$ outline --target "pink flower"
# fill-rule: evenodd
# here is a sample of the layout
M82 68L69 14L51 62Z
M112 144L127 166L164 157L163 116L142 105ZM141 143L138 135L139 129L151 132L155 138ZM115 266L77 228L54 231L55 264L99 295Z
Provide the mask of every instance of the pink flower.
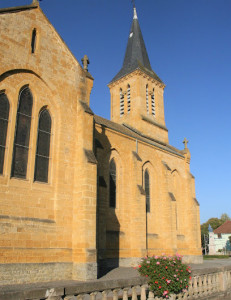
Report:
M160 263L158 260L156 264L159 265Z
M168 292L169 291L164 291L163 296L165 296Z
M174 274L174 278L175 277L178 275Z
M166 280L167 284L170 284L171 282L171 280Z
M147 261L148 264L150 264L150 261Z
M177 278L177 281L179 281L179 278Z
M155 255L155 259L158 259L160 257L156 256Z

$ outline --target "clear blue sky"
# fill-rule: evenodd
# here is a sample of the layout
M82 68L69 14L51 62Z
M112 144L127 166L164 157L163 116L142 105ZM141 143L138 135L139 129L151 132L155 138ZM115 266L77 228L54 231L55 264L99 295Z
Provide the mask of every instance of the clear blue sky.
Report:
M229 189L231 185L231 92L231 0L136 0L136 4L139 21L152 67L166 85L165 94L165 112L166 124L169 130L169 143L178 148L183 149L182 142L185 136L189 141L189 148L191 152L191 171L196 178L196 196L200 203L201 223L212 217L218 217L225 212L231 216L231 193ZM44 12L79 61L86 53L90 60L89 70L95 79L91 97L90 105L95 113L106 118L110 118L110 94L107 85L119 70L122 65L128 36L132 20L132 6L130 0L43 0L40 4ZM0 8L28 4L30 0L0 0Z

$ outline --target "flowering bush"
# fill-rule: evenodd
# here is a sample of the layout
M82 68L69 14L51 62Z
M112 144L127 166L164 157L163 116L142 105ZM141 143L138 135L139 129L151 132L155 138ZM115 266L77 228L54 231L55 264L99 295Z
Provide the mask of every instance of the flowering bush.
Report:
M169 298L169 294L177 294L181 292L186 292L189 285L189 280L191 279L190 272L191 274L190 267L183 263L182 262L182 256L178 255L172 256L157 256L147 257L143 258L141 263L138 267L140 274L149 278L149 282L150 288L154 293L154 295L160 297L165 298Z

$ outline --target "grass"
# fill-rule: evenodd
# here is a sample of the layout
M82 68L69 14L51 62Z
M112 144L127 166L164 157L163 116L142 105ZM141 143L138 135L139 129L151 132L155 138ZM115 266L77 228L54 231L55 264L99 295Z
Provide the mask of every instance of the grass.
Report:
M229 255L204 255L203 258L204 260L215 259L225 259L229 258Z

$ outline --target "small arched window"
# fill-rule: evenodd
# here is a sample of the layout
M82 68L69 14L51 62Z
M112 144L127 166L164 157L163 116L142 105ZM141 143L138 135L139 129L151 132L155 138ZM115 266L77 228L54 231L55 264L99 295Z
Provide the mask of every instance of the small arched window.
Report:
M114 159L112 159L110 163L109 170L110 189L109 192L109 203L110 207L115 208L116 206L116 165Z
M149 101L148 88L148 83L146 86L146 106L147 112L149 115Z
M38 124L37 148L36 153L35 167L34 180L37 181L44 182L48 182L49 157L50 151L50 147L51 125L51 119L49 111L45 109L40 112Z
M150 184L149 173L147 169L145 171L144 177L145 185L146 201L146 212L150 212Z
M151 97L152 112L153 117L154 115L155 117L155 101L154 88L153 89Z
M1 93L0 96L0 174L3 174L4 159L5 153L6 144L7 130L8 126L9 110L9 102L7 97L5 93Z
M122 91L122 89L120 89L120 116L124 115L124 95Z
M32 54L35 53L36 45L37 36L37 32L35 28L34 28L32 32L31 45L31 52Z
M16 125L13 156L12 164L11 177L26 178L27 167L29 147L30 132L31 122L31 118L33 102L33 97L29 87L24 87L21 91L19 95L18 107Z
M131 105L130 90L130 86L128 83L127 92L127 110L129 114L131 109Z

